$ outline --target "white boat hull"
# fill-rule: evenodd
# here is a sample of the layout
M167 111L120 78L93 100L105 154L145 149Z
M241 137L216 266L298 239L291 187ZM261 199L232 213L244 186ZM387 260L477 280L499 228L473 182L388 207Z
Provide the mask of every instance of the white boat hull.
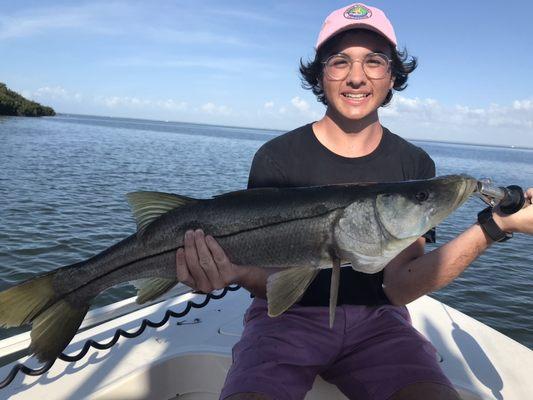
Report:
M133 339L122 338L109 350L100 351L93 349L80 361L70 364L59 359L45 375L33 377L19 373L12 383L0 392L0 398L21 399L51 398L56 399L217 399L231 361L231 348L242 332L242 316L250 301L249 294L243 290L228 293L222 300L213 300L204 308L194 309L183 319L172 319L160 329L147 328L143 334ZM533 394L533 383L530 377L533 366L533 352L520 344L456 310L426 296L409 305L414 325L434 344L442 358L442 368L465 400L483 399L525 400ZM186 301L202 302L204 296L189 293L177 296L113 319L79 333L65 352L69 354L76 354L88 338L107 343L118 328L133 331L139 327L143 318L159 322L168 308L178 312L184 309ZM346 399L337 388L317 378L312 391L306 396L306 400L325 399ZM123 309L135 308L132 298L90 313L84 324L96 319L105 319ZM0 341L0 357L29 345L29 334L24 334ZM0 380L8 374L13 363L0 368ZM35 361L23 359L26 364L33 367L40 366Z

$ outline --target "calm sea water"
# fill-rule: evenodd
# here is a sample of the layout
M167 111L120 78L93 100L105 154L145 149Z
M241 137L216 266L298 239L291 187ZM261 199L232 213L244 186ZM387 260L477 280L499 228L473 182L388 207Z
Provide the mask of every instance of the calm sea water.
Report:
M246 186L248 171L254 152L266 141L280 133L272 131L127 119L60 115L52 118L0 118L0 290L30 277L89 257L135 231L135 224L123 194L137 190L154 190L178 193L195 197L207 197ZM533 348L533 236L516 235L511 241L493 246L453 283L433 296L511 337L529 347ZM437 163L438 174L467 173L476 177L489 177L501 185L533 186L533 150L487 147L429 142L414 142L429 153ZM475 221L477 212L484 207L479 199L472 199L438 227L438 245L451 239ZM101 294L94 304L103 305L135 294L132 285L123 285ZM0 337L5 337L21 331L16 329L0 330Z

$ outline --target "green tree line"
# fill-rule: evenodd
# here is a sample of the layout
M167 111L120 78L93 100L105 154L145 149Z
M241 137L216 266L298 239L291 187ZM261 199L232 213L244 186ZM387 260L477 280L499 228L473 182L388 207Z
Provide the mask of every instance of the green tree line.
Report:
M7 88L6 84L0 82L0 115L19 116L55 116L55 111L50 107L44 106L36 102L27 99L15 92Z

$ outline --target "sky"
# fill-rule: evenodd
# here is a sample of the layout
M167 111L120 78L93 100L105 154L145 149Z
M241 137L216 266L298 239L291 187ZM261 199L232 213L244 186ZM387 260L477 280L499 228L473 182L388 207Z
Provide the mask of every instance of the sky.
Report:
M29 98L53 107L57 112L177 121L283 130L290 130L322 117L325 110L310 91L302 89L298 71L299 61L312 58L318 32L325 18L331 11L352 4L345 1L213 1L209 0L139 1L50 1L0 0L0 82ZM418 58L419 66L409 79L408 88L395 94L391 104L379 110L382 124L404 138L533 147L533 2L529 0L515 1L472 0L460 2L405 0L379 0L365 3L384 10L394 25L399 46Z

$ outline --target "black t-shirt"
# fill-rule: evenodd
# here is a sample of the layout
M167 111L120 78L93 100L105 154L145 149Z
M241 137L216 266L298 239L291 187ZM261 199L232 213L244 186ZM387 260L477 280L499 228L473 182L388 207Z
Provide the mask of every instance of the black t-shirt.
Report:
M248 188L271 187L297 187L360 182L389 182L431 178L435 176L435 164L425 151L383 128L382 138L377 148L371 153L363 157L351 158L340 156L332 152L319 142L312 130L312 124L308 124L271 140L263 145L254 156L249 177ZM367 274L355 271L349 267L343 267L341 271L338 304L358 304L369 305L390 304L382 288L383 278L383 271L375 274ZM325 269L320 271L298 304L310 306L329 306L329 298L331 269ZM434 241L434 230L426 235L426 240Z

